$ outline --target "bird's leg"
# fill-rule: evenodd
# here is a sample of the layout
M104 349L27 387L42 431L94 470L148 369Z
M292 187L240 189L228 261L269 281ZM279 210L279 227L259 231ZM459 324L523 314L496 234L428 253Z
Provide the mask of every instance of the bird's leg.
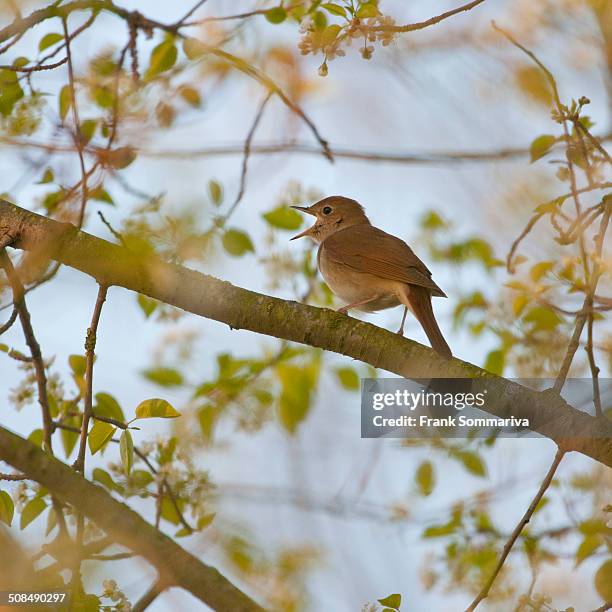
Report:
M408 310L408 309L405 305L403 315L400 328L397 332L398 335L403 336L404 334L404 326Z
M344 314L347 314L349 309L356 308L354 307L360 306L375 300L380 296L375 295L368 298L345 306L338 309L337 312Z

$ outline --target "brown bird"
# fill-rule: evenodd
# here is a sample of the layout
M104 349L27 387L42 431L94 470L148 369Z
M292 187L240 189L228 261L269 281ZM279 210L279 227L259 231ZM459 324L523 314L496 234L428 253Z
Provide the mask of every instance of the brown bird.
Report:
M308 237L318 244L318 267L331 290L348 304L338 310L346 314L349 309L372 312L397 306L401 304L405 306L401 326L397 333L402 334L408 308L413 313L423 328L433 348L444 357L450 358L452 353L439 328L434 315L431 302L432 296L446 297L445 293L433 282L431 272L404 241L373 226L366 215L363 208L357 201L341 196L330 196L308 207L296 206L292 207L316 217L314 225L293 238Z

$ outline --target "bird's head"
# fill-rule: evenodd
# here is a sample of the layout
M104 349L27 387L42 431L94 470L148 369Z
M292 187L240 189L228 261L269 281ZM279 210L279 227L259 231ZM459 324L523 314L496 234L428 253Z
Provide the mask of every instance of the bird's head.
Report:
M341 196L330 196L319 201L309 207L297 206L291 207L316 217L314 225L290 239L292 240L303 237L310 237L314 242L319 243L329 236L338 231L357 224L370 223L362 206L355 200Z

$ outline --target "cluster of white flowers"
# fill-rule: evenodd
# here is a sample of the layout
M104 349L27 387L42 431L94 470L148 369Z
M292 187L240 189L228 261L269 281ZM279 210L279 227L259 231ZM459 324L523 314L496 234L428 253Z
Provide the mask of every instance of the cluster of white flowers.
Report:
M121 612L130 612L132 606L123 592L119 588L115 580L103 580L103 586L104 590L103 597L111 599L111 601L116 602L115 609Z
M350 47L353 40L363 40L363 44L359 47L359 52L364 59L371 59L374 51L374 44L368 44L378 42L387 47L395 38L395 33L392 29L396 21L391 17L383 15L365 19L353 18L342 26L335 24L322 28L317 28L311 19L305 19L300 26L301 37L298 46L302 55L322 53L325 57L324 61L319 68L319 76L327 76L328 72L327 62L339 57L345 56L345 51L342 47Z

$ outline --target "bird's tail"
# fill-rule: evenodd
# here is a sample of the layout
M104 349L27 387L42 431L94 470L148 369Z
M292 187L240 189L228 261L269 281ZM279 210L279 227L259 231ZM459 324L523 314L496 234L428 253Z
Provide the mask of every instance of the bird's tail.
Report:
M408 307L413 313L423 328L428 338L433 349L446 358L452 357L452 353L439 328L433 312L431 301L431 294L429 290L424 287L413 285L406 285L405 289L399 297L404 305Z

